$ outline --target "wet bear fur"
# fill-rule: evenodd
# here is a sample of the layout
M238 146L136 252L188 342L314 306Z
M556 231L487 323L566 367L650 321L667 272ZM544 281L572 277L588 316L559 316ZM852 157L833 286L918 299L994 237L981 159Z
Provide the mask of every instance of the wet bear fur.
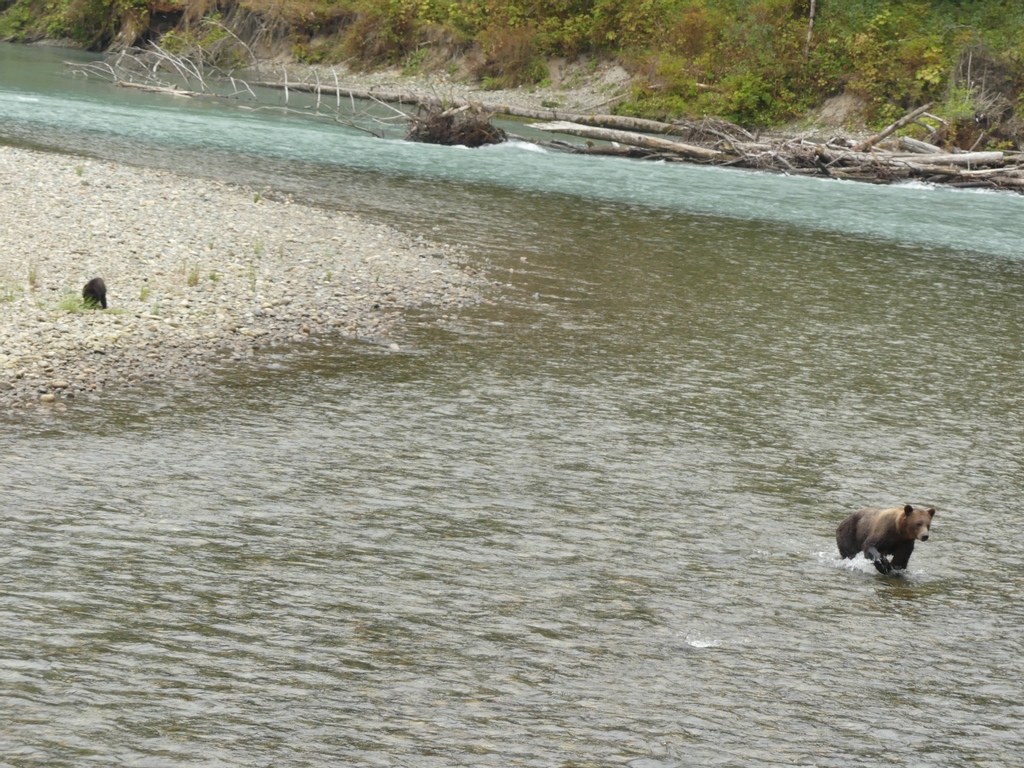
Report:
M95 277L87 282L83 289L82 294L84 302L93 306L98 305L104 309L107 309L106 288L103 278Z
M930 526L936 510L932 508L926 509L909 505L886 509L876 508L864 508L850 515L837 528L836 539L840 555L845 559L852 558L859 552L863 552L865 558L871 561L880 573L887 574L896 569L902 570L906 569L916 541L927 541L930 534Z

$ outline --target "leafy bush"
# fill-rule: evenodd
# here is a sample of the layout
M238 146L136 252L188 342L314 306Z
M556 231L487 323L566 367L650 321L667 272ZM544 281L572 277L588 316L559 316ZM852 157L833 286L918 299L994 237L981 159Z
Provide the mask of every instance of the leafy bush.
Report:
M149 15L147 0L52 0L15 0L0 17L0 39L11 39L17 41L29 41L43 38L70 39L89 49L100 50L111 43L126 17L136 18Z
M364 2L355 7L359 9L354 21L343 34L343 50L357 62L367 66L399 63L417 47L419 26L419 7L416 0L386 0L382 2Z
M548 71L545 62L537 53L535 28L531 25L515 28L491 28L480 34L479 41L484 53L483 61L476 67L475 73L488 88L511 88L521 85L538 83L548 77Z
M0 40L19 40L31 39L30 31L38 24L38 15L26 4L17 4L7 10L0 17Z
M869 21L865 28L852 34L848 41L854 74L848 86L868 101L870 116L880 122L890 121L923 101L934 99L945 85L950 63L944 55L942 38L922 23L927 20L927 7L921 4L908 4L897 7L887 5Z

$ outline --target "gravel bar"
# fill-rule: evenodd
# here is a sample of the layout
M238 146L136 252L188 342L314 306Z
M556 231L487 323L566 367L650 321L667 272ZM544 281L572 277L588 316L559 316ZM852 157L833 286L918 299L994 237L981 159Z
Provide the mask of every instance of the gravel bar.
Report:
M193 379L211 362L248 359L260 348L330 334L373 341L397 351L388 337L407 309L427 306L449 311L483 301L487 282L454 248L410 236L352 215L269 198L257 191L223 183L87 159L0 146L0 412L31 408L63 409L76 398L100 392L106 387L141 382ZM108 310L85 308L80 294L85 283L98 275L107 283Z

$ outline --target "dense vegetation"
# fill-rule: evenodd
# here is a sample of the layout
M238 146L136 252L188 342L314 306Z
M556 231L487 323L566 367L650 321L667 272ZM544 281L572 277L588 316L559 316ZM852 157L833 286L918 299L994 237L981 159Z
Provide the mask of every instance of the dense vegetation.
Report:
M776 124L799 116L844 90L862 99L867 122L881 124L926 101L939 101L938 111L962 123L982 112L986 121L1004 126L1003 139L1024 121L1024 4L1019 0L817 0L811 25L811 0L0 0L0 39L69 38L95 50L118 42L128 44L173 30L177 39L199 44L227 34L226 27L277 50L284 46L296 59L310 63L356 62L360 66L400 65L409 70L461 67L490 87L540 84L548 77L547 61L554 57L615 58L635 75L633 99L619 107L622 112L652 117L718 115L749 125ZM210 18L220 19L223 26L201 23Z

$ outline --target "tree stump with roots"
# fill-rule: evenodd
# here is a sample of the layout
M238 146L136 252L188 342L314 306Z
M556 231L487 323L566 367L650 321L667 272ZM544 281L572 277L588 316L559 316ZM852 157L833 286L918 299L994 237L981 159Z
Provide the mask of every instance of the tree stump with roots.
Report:
M427 108L411 118L411 127L406 138L411 141L451 146L462 145L473 148L505 141L507 137L504 131L490 123L491 115L478 112L466 106L446 110Z

